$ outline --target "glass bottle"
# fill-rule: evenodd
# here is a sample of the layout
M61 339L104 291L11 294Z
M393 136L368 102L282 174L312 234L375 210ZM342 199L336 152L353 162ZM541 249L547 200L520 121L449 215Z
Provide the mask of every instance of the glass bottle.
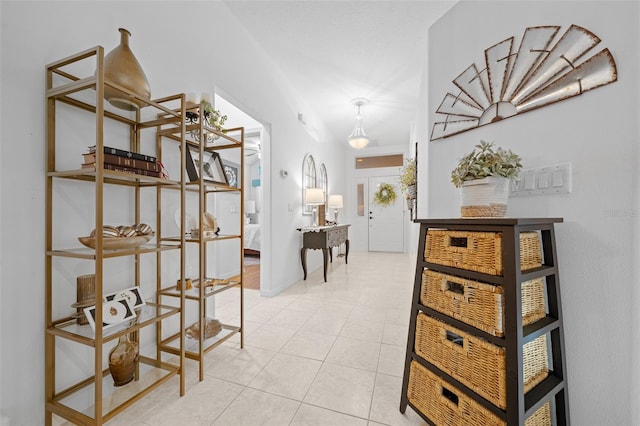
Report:
M139 356L139 352L138 343L130 340L128 334L120 336L118 343L109 353L108 359L109 361L109 369L114 381L114 386L122 386L132 381L134 377Z

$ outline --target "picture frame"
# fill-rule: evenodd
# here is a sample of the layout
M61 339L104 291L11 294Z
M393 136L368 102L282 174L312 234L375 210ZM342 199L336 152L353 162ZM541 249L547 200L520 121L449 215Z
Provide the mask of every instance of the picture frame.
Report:
M116 326L137 317L135 311L128 298L108 301L103 303L103 318L102 325L103 331ZM95 333L96 306L95 305L84 308L85 315L94 333Z
M134 310L145 306L146 302L142 296L141 290L138 286L134 286L129 288L105 295L103 302L107 302L115 300L128 299L130 303Z
M204 151L203 156L203 176L199 176L199 153L197 147L189 146L186 154L186 165L188 177L191 182L197 181L201 179L213 183L228 186L228 182L220 155L214 151Z
M240 173L239 175L240 169L240 165L236 163L228 161L224 161L224 171L228 181L228 185L235 188L240 188Z

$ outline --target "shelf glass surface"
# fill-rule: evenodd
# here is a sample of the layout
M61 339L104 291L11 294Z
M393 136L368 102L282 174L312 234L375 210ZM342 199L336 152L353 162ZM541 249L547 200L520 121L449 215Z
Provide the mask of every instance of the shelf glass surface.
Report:
M210 242L223 240L234 239L238 239L242 236L235 234L222 234L217 236L211 237L203 238L203 242ZM199 243L199 239L195 238L191 238L190 234L185 234L185 242L195 243ZM172 237L166 237L161 240L171 242L180 242L180 236L174 236Z
M208 286L204 288L204 297L208 297L226 290L230 288L236 287L240 285L240 281L234 280L229 280L228 284L217 284L214 286ZM185 298L193 300L198 300L200 296L200 291L199 287L196 287L198 280L194 280L192 289L185 290ZM180 297L180 293L175 286L171 286L161 290L161 294L168 296L175 297ZM207 280L211 280L211 278L207 278Z
M175 250L180 248L180 245L158 244L144 244L135 248L102 250L102 258L107 258L132 255L135 254L151 253L169 250ZM79 247L77 248L49 250L46 255L90 259L96 259L97 257L96 250L88 247Z
M178 372L178 366L163 362L162 367L155 366L154 361L141 357L139 368L139 379L119 387L115 387L112 376L106 371L102 378L102 416L106 416L113 412L115 413L120 411L119 407L133 398L149 391L162 383ZM90 379L82 386L63 396L54 398L53 405L62 405L93 419L95 414L95 391L94 380Z
M169 306L157 305L153 303L147 302L145 306L136 311L137 316L134 320L126 321L103 331L103 341L108 341L114 339L127 330L132 331L156 322L168 316L179 313L179 308ZM74 320L56 325L48 330L51 333L87 344L91 345L95 345L94 332L90 325L80 325Z
M203 340L203 350L205 353L232 337L234 335L240 332L240 327L227 324L222 324L222 329L215 337ZM185 336L185 356L191 359L199 360L199 341L196 339L192 339ZM178 353L179 349L179 335L162 343L162 349L172 353Z
M128 185L136 184L142 186L169 186L180 187L180 182L172 180L137 174L110 170L104 170L103 174L105 183ZM97 172L95 168L90 168L86 169L82 169L58 171L49 172L47 175L53 177L92 181L96 180Z

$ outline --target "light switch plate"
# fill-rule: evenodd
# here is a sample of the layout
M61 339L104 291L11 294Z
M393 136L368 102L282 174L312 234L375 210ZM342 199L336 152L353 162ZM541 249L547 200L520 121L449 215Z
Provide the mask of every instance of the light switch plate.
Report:
M534 190L536 186L535 181L535 175L532 173L524 173L524 190L528 191L530 190Z
M521 171L518 179L511 182L509 197L524 197L538 195L559 194L571 192L571 163L562 163L538 168L524 169Z
M543 172L536 174L537 178L537 188L541 189L545 189L549 187L549 173Z

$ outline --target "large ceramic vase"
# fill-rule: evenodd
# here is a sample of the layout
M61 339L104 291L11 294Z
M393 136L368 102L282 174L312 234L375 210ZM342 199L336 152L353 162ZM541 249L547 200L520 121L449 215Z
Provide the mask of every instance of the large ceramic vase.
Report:
M125 88L142 98L150 100L150 87L146 76L142 68L131 50L129 46L129 38L132 34L127 30L120 27L121 39L120 44L106 55L104 61L104 69L105 79ZM135 110L145 104L141 101L128 95L105 84L104 96L112 105L118 108L128 110Z
M114 386L122 386L132 381L133 380L139 356L139 351L138 344L130 340L127 333L119 338L118 344L109 352L108 361L109 359L109 369L113 379L114 379Z
M461 217L504 217L507 211L507 207L509 188L509 179L500 177L489 177L465 182L461 187Z

